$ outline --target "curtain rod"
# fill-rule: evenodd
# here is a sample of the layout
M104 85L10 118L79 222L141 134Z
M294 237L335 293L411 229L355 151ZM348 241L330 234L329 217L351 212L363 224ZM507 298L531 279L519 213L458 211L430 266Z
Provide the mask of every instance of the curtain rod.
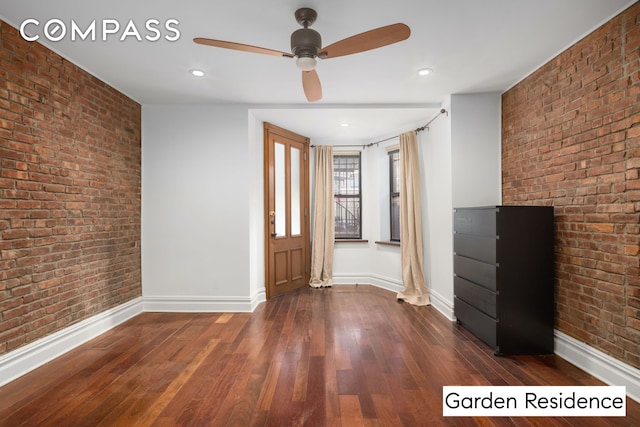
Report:
M333 147L360 147L364 149L371 147L374 145L378 146L380 143L385 142L391 140L400 136L401 135L397 135L378 141L366 144L358 145L337 145ZM423 126L420 127L414 130L417 133L429 129L429 125L434 121L441 115L447 113L447 110L443 108L439 112L439 113ZM316 145L311 145L311 147L316 147Z

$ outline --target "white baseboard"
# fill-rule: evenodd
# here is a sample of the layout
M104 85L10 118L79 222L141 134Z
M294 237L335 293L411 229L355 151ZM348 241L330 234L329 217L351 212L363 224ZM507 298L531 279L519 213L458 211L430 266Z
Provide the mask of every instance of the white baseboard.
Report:
M70 326L62 330L19 348L0 357L0 386L4 385L77 347L137 315L142 313L143 299L140 297L108 310Z
M232 296L226 297L222 296L218 297L206 296L166 296L144 297L144 312L204 312L212 313L223 312L253 312L259 303L262 294L259 292L253 297L240 297Z
M622 386L626 387L627 396L640 403L640 370L639 370L563 333L556 330L554 343L555 345L555 353L559 356L609 385Z
M394 292L400 292L403 288L402 282L394 279L378 275L352 274L333 275L333 282L335 285L346 284L348 285L363 284L371 285Z
M354 274L342 274L333 276L333 281L335 285L344 284L368 284L394 292L398 292L402 291L403 287L402 281L378 275ZM453 303L432 290L429 290L429 293L432 307L439 311L449 320L455 321Z
M432 306L435 308L449 320L453 321L455 320L454 309L453 303L438 293L430 289L430 298Z
M251 300L251 312L252 312L256 309L259 304L266 301L266 290L267 289L263 288L253 294Z

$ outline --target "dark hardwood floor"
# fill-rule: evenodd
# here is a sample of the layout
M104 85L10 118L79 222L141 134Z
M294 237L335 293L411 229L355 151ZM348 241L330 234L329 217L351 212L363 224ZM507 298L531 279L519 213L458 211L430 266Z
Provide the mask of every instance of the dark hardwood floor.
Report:
M303 289L261 304L253 314L144 313L0 389L0 425L5 426L305 426L425 426L438 425L473 426L577 426L640 425L640 404L627 398L627 418L506 418L442 418L442 386L447 385L599 385L603 384L557 356L495 357L488 347L431 307L416 307L395 302L394 294L371 286L337 286L331 289Z

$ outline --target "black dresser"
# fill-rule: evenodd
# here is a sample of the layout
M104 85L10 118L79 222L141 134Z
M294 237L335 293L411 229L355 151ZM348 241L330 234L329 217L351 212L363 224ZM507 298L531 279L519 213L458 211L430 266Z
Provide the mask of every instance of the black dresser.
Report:
M554 352L554 238L553 207L531 206L490 206L492 207L454 208L454 311L458 322L494 349L495 355L528 354L549 354Z

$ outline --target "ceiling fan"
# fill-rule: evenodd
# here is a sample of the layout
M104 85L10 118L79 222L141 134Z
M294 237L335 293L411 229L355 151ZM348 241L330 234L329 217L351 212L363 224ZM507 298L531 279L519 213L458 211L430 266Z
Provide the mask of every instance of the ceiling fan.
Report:
M296 21L304 27L295 31L291 35L291 53L250 45L227 41L204 38L194 38L194 42L199 44L249 52L292 58L296 58L296 64L302 71L302 82L305 95L309 102L319 101L322 97L322 90L320 80L315 68L317 62L315 58L328 59L358 53L392 44L407 39L410 35L410 28L402 22L374 29L344 39L322 48L321 35L309 27L315 22L317 15L315 10L308 8L300 8L295 13Z

